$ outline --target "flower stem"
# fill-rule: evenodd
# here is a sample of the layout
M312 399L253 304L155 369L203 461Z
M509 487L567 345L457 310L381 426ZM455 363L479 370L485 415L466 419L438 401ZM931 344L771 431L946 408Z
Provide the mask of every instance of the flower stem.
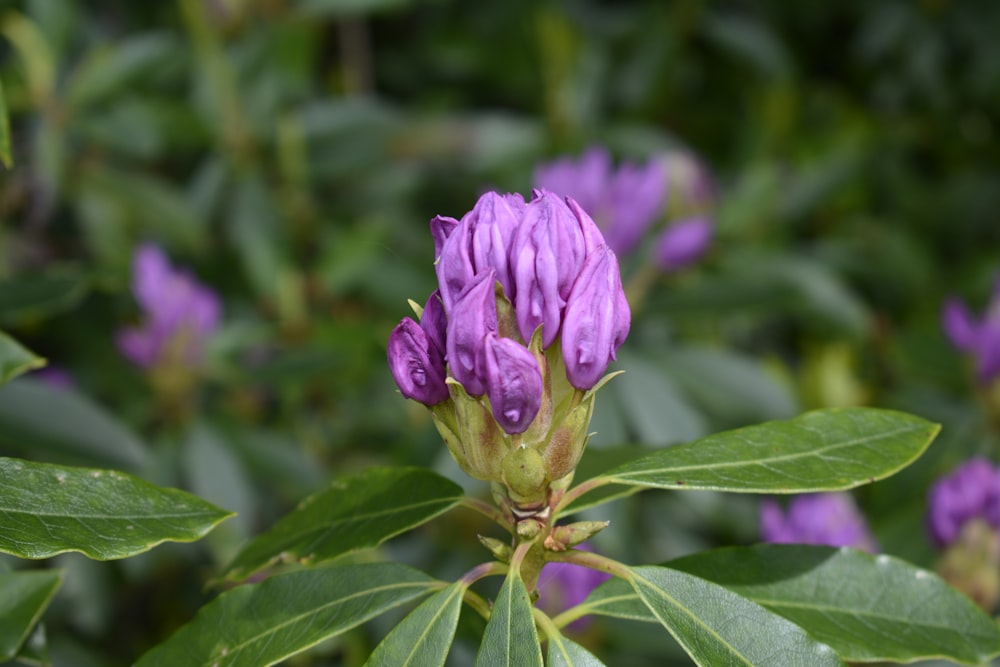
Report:
M477 581L485 577L501 575L505 574L508 570L508 566L495 560L478 565L470 570L460 578L466 587L470 586Z
M510 533L513 534L514 530L512 525L505 515L499 509L484 501L470 496L464 496L461 500L459 504L467 508L480 513L488 518L492 519Z
M599 554L578 550L569 550L564 552L552 551L547 551L547 559L551 561L564 562L582 566L609 574L613 576L627 580L632 580L632 571L624 564Z
M556 516L578 498L597 488L613 483L613 480L599 476L587 480L567 491L559 501L555 509Z

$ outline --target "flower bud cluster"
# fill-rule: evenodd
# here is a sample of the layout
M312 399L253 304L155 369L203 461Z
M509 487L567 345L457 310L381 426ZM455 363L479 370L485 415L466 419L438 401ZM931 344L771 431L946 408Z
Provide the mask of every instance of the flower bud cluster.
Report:
M461 220L438 215L430 224L435 250L438 288L418 311L419 323L407 317L393 330L388 343L388 363L401 393L430 407L439 430L462 469L475 478L503 483L511 497L520 502L539 499L549 484L572 473L585 445L594 392L630 329L630 311L623 292L617 259L592 219L574 201L537 189L528 203L518 194L485 193Z

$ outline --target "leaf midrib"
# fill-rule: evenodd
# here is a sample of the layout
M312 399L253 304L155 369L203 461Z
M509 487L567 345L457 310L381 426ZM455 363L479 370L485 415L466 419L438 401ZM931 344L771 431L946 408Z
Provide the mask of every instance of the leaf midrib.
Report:
M876 436L869 436L857 438L832 444L824 447L812 448L806 451L754 459L745 459L693 465L671 466L657 469L636 471L628 471L616 474L609 474L600 476L613 481L627 479L640 476L660 474L667 472L681 472L689 470L712 470L725 468L742 467L749 465L763 465L768 463L786 461L810 457L867 442L875 442L904 433L919 431L920 427L909 427L883 433ZM667 449L665 454L670 453Z
M272 626L265 631L232 647L226 647L227 651L224 656L215 656L207 662L201 663L206 667L213 667L219 663L219 658L232 658L248 646L272 635L290 625L298 622L304 618L316 615L333 606L344 603L358 597L371 595L396 588L402 589L423 587L428 588L433 585L434 581L412 582L389 584L356 592L287 619L283 622ZM277 657L275 662L294 654L294 652ZM318 640L298 650L300 650L316 644L323 639Z
M753 663L719 634L710 626L703 621L688 608L647 579L638 574L633 569L632 574L634 578L642 581L671 604L703 628L749 667L753 667ZM677 640L685 647L689 644L675 633L673 628L662 619L656 611L650 607L651 611ZM641 599L642 595L637 593Z

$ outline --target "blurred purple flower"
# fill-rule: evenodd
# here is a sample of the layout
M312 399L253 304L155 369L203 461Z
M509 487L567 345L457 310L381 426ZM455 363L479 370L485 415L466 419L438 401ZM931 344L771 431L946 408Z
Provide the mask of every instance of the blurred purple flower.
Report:
M676 271L699 261L708 249L711 242L713 231L713 224L706 217L696 217L682 220L673 223L662 232L656 244L654 252L654 259L660 268L666 271Z
M978 457L969 460L959 466L949 474L937 480L930 490L928 497L927 525L931 538L938 547L947 547L958 539L966 523L976 518L986 520L995 530L1000 531L1000 468L983 458Z
M871 552L877 551L877 547L864 519L850 494L840 492L802 495L792 498L785 512L774 500L763 500L760 506L760 522L763 541L773 543L796 543L835 546L848 546Z
M144 244L137 249L133 257L132 291L146 318L141 326L120 330L116 341L121 354L144 369L165 363L196 367L202 363L206 344L219 325L221 317L221 305L216 293L196 281L187 271L173 267L162 250L152 244Z
M998 280L990 303L983 317L977 321L964 302L954 297L947 299L942 309L942 326L945 333L955 347L973 357L975 361L977 376L980 383L989 385L1000 373L1000 280Z
M579 160L564 158L536 167L534 179L536 186L572 198L595 219L611 249L617 254L624 255L635 247L656 218L663 213L667 192L667 178L662 161L653 159L644 166L624 162L615 171L609 152L603 147L595 146L587 150Z
M593 590L610 578L609 574L578 565L559 562L550 562L544 565L538 581L539 607L549 615L554 616L583 602ZM588 618L584 617L570 624L570 628L579 631L586 626ZM593 549L585 543L573 548L593 553Z

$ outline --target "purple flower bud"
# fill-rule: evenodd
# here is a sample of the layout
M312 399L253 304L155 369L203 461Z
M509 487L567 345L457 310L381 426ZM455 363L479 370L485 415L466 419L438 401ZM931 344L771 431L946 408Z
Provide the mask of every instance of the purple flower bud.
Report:
M139 366L149 367L162 362L196 366L201 363L207 341L217 328L221 318L221 305L215 293L197 282L189 273L172 267L165 254L155 246L147 244L138 248L133 259L133 292L146 317L142 326L118 332L117 342L121 353Z
M1000 470L984 458L973 458L961 465L948 475L939 479L930 489L928 499L927 526L931 537L937 546L945 547L957 540L965 523L976 518L986 519L1000 532Z
M439 284L439 289L446 311L450 313L458 297L466 288L476 275L471 253L471 237L472 225L464 221L458 224L447 237L443 244L435 266Z
M764 499L760 506L760 515L762 539L766 542L777 543L797 543L834 546L848 546L871 552L877 551L876 543L870 534L865 520L859 511L851 495L844 493L824 493L795 496L788 505L787 512L783 512L776 502Z
M389 366L397 385L404 396L418 401L428 406L434 405L449 398L449 392L445 380L445 370L443 360L428 338L424 330L410 318L404 318L394 329L388 340L387 355Z
M489 335L486 340L485 358L486 362L488 395L495 420L509 434L523 433L530 425L539 411L542 399L543 383L538 363L529 350L512 339Z
M421 327L425 332L430 342L438 352L443 360L446 356L447 318L439 291L435 290L427 300L420 321Z
M630 312L622 287L617 260L610 248L602 247L591 253L579 275L568 300L563 324L562 351L568 379L573 386L582 390L590 389L600 380L627 334L630 326Z
M459 221L447 216L437 216L430 221L430 230L435 246L435 250L434 254L435 260L440 257L442 249L446 240L458 225Z
M564 306L585 259L588 242L581 222L565 202L549 192L537 191L536 196L527 206L511 250L512 270L514 282L514 302L519 331L524 340L528 342L537 326L542 326L544 348L550 346L558 336Z
M705 218L699 217L683 220L673 223L664 230L657 243L654 253L655 261L664 271L674 271L685 267L698 261L708 249L713 231L712 222Z
M476 272L484 271L491 268L496 272L496 279L501 283L507 296L512 299L514 295L508 260L508 254L514 234L520 222L520 217L508 203L512 198L502 196L494 192L488 192L480 197L472 211L464 218L462 224L471 224L471 248L473 265Z
M466 392L473 396L482 396L486 391L485 342L488 335L497 330L497 317L495 291L495 273L492 269L478 274L458 297L449 313L446 342L448 365L452 377L464 386Z

